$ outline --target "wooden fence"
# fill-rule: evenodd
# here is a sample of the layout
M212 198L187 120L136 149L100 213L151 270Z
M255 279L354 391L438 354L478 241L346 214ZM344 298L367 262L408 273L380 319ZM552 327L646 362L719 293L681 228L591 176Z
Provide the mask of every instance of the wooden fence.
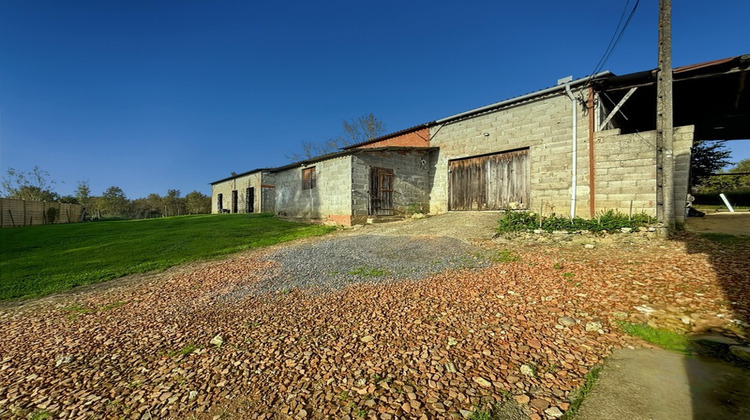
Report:
M71 223L81 221L83 210L83 206L79 204L75 204L52 202L29 201L17 199L5 198L0 198L0 227L4 228L9 227L29 226L56 223ZM49 208L56 208L58 211L55 220L48 220L50 215Z

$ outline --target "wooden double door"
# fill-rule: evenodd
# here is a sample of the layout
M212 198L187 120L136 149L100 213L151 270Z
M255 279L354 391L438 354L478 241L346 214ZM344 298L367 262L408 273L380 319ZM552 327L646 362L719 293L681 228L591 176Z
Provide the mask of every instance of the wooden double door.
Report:
M501 210L506 208L512 203L516 203L518 208L527 209L529 202L529 149L506 152L449 161L450 198L449 203L449 210Z

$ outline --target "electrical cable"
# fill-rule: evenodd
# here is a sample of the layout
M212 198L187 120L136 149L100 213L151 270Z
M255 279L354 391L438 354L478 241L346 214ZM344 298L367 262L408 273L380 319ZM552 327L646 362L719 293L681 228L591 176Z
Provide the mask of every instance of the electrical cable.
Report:
M636 0L636 1L624 24L621 24L631 0L627 0L624 7L617 25L608 45L600 59L589 76L587 82L595 75L599 73L604 66L619 43L636 10L638 7L640 0Z

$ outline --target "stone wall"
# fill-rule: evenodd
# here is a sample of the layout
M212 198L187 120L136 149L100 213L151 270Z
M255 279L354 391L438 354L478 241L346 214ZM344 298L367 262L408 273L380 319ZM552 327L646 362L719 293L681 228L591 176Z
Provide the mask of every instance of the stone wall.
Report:
M246 196L248 188L253 187L255 197L254 208L255 212L268 211L262 208L263 200L261 192L261 185L263 178L263 173L259 171L218 183L212 185L212 203L211 205L212 213L219 213L218 200L218 194L222 194L223 208L231 211L232 207L232 191L236 190L238 194L238 205L237 213L248 213Z
M272 175L275 197L275 213L280 216L293 218L330 220L343 224L350 224L351 212L351 156L343 156L317 162L304 168L315 167L315 187L311 189L302 189L302 166L275 172Z
M431 146L441 148L433 163L435 170L431 193L430 213L441 213L448 210L449 187L448 182L448 161L455 159L508 151L529 147L530 183L530 207L538 212L544 206L544 213L568 214L570 210L572 161L572 104L564 91L509 106L490 112L432 127L431 132ZM577 213L588 212L588 146L587 121L582 104L577 104L578 131L577 178ZM573 94L587 96L587 91L574 90Z
M427 212L429 208L429 200L431 160L429 151L390 151L359 153L353 157L352 166L352 213L356 224L367 218L370 198L370 168L375 167L393 169L394 173L394 193L393 197L394 215L402 215L417 212Z

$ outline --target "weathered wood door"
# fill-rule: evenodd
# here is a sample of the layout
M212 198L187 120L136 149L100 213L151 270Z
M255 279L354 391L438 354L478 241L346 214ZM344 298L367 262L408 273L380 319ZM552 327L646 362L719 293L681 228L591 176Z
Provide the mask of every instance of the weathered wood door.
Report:
M370 215L393 215L393 186L394 174L393 169L377 168L371 168L370 187Z
M246 212L249 213L254 213L255 194L254 187L250 187L246 189Z
M512 203L518 203L518 208L528 208L529 198L529 166L528 149L450 161L449 165L450 177L450 195L449 210L500 210L506 208Z

